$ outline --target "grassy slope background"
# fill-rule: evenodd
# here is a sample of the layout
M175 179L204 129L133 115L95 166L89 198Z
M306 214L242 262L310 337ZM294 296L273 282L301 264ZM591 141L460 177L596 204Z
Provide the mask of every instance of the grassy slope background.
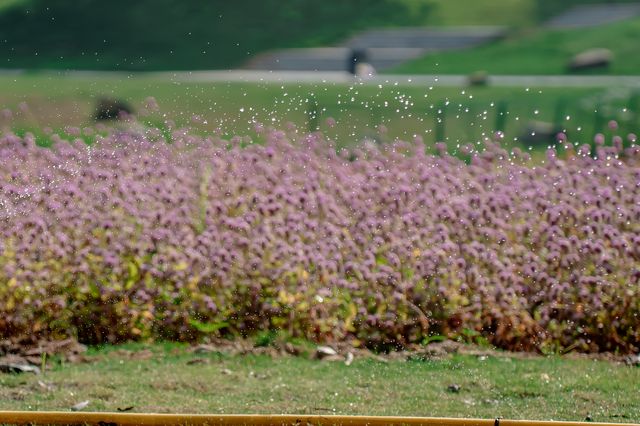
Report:
M570 58L574 55L591 48L606 48L611 50L615 57L609 69L588 71L600 74L633 75L640 73L640 49L636 40L640 34L640 19L636 18L621 22L598 27L561 30L541 30L520 34L498 42L470 49L432 54L402 65L391 72L414 74L421 73L464 74L480 71L485 71L491 74L518 74L551 75L568 73L566 66Z
M92 126L92 113L97 98L105 95L124 99L138 111L146 97L152 95L157 98L162 111L182 125L187 124L194 113L203 117L208 123L199 125L205 133L220 128L226 135L253 134L253 121L259 121L283 128L288 120L306 130L309 99L315 98L320 109L318 124L323 131L340 145L352 145L364 136L371 135L375 126L381 123L387 127L386 138L412 140L415 134L422 135L428 144L435 142L437 109L445 109L444 140L454 151L458 145L482 140L483 135L490 135L496 128L497 115L503 104L505 115L506 145L523 146L513 139L519 137L530 120L556 121L567 129L572 140L589 143L595 132L604 130L608 119L619 119L623 131L638 131L637 98L629 89L603 88L552 88L540 89L497 87L458 88L382 85L306 84L201 83L173 81L145 76L113 76L86 79L34 73L29 75L0 77L0 104L17 112L20 101L30 106L30 114L16 114L12 126L13 130L36 131L48 126L61 133L65 126ZM339 124L332 128L325 126L324 119L334 117ZM598 120L593 109L601 111ZM546 144L538 147L544 151Z
M454 2L443 0L382 0L374 2L355 0L349 2L301 0L241 0L232 3L220 0L206 2L167 0L129 2L125 0L102 1L98 0L73 1L69 0L0 0L0 68L110 69L133 70L200 69L229 68L240 66L251 56L261 51L278 48L329 45L340 41L350 34L366 28L389 26L444 25L503 25L511 27L530 27L559 8L546 6L544 0L462 0ZM563 7L569 7L578 1L563 2Z
M403 0L331 2L307 0L241 0L234 2L215 0L207 2L168 0L130 2L125 0L85 0L81 1L61 0L54 2L43 0L20 1L12 7L5 7L0 17L0 57L4 59L0 67L109 69L145 70L226 68L240 65L250 56L263 50L282 47L301 47L328 44L345 37L351 32L370 26L395 25L416 25L425 21L429 8L428 4Z

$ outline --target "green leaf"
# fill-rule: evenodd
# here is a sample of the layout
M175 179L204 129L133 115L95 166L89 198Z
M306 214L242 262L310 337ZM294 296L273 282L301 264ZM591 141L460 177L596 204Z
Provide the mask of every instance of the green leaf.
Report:
M189 319L188 321L190 325L200 332L207 334L214 333L224 328L229 327L229 322L218 322L204 323L199 321L195 319Z
M423 338L422 343L424 345L428 345L429 343L446 341L448 337L441 335L431 335L433 336L428 336Z

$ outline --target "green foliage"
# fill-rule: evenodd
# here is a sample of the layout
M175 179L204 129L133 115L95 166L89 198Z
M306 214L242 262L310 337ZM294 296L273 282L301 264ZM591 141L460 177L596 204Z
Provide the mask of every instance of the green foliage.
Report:
M492 347L492 346L487 338L477 331L469 328L464 328L459 334L457 339L461 342L475 344L484 347Z
M47 352L42 352L41 359L41 363L40 367L41 371L43 374L46 372L47 360Z
M258 332L254 338L255 346L258 347L266 347L273 346L277 340L279 336L278 330L268 330L264 331Z
M446 336L440 335L431 335L425 337L422 342L423 345L427 345L434 342L442 342L448 340Z
M223 321L204 323L199 321L195 319L189 319L188 323L197 330L201 333L205 334L209 334L216 333L225 328L229 327L229 323Z

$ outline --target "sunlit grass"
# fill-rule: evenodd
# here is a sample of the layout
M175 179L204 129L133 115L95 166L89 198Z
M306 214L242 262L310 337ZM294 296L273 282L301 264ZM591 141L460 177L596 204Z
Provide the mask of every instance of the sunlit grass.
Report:
M486 0L482 1L466 0L451 1L447 0L434 0L429 2L432 6L432 12L428 20L428 24L441 26L454 25L501 25L509 27L515 27L528 26L534 24L536 19L535 2L531 0ZM413 0L404 0L411 3Z
M146 97L153 96L158 100L163 114L181 124L188 123L194 113L205 119L197 126L205 133L218 129L225 135L252 135L254 121L284 127L290 120L303 131L309 130L308 110L315 99L318 106L317 125L340 145L352 145L365 137L377 134L377 125L384 124L387 129L385 139L399 138L410 141L418 134L429 144L444 135L444 141L453 149L462 144L480 142L485 136L490 136L499 124L498 115L502 112L506 146L522 146L520 140L527 124L532 120L556 122L566 129L573 142L590 143L593 135L604 128L608 119L617 119L624 131L636 131L639 123L632 90L617 88L529 88L479 87L464 88L397 85L391 82L382 84L336 84L198 83L176 81L136 74L119 76L75 78L43 74L30 74L17 76L0 76L0 105L14 109L24 100L29 106L32 114L18 117L11 128L34 131L47 126L58 129L68 126L91 126L93 110L98 97L106 95L126 99L138 111ZM444 111L444 127L437 129L438 110ZM325 122L328 117L336 118L337 126L329 127ZM154 121L163 120L164 116L155 116ZM547 149L545 144L532 149Z
M272 359L265 356L231 356L219 354L197 355L187 353L184 346L150 346L153 356L151 360L136 360L111 348L96 352L100 360L91 364L57 365L43 376L0 375L0 410L64 410L81 401L90 400L89 410L109 411L132 406L135 412L206 413L277 413L342 414L472 417L584 421L588 415L595 421L614 422L639 422L640 408L636 403L636 385L640 379L640 369L608 362L583 359L542 358L522 359L462 356L433 361L393 361L385 363L369 359L357 359L349 367L340 362L326 362L290 357ZM456 383L461 389L457 394L446 389ZM127 349L142 350L144 346L131 344ZM202 360L189 366L195 358Z
M423 73L434 74L466 74L481 70L491 74L504 74L551 75L568 73L566 66L573 55L592 48L608 48L614 53L614 59L610 68L592 71L601 74L628 75L637 75L640 69L640 60L637 54L637 34L640 28L640 20L638 18L598 27L561 30L537 30L471 49L430 54L411 62L399 66L390 72L413 74Z

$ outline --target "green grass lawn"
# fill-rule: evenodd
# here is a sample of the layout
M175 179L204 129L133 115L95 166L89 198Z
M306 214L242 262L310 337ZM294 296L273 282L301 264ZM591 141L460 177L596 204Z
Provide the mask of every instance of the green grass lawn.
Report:
M337 362L312 360L302 357L233 356L216 353L201 355L188 353L184 345L154 345L142 353L143 345L128 345L134 353L126 353L116 347L90 351L98 360L88 364L56 364L43 375L0 375L0 410L66 410L80 401L90 400L87 410L110 411L133 406L134 412L213 413L274 413L469 417L584 421L588 415L595 421L612 422L640 422L640 407L637 403L637 384L640 380L640 369L610 362L582 359L542 358L520 359L455 355L448 359L427 361L390 361L385 363L372 359L356 359L350 366ZM460 392L447 391L452 384L460 385Z
M610 69L597 71L602 74L627 75L636 75L640 73L640 52L637 41L637 36L640 32L640 19L633 19L594 28L558 30L538 30L521 33L507 39L472 49L431 54L400 66L389 72L412 74L424 73L431 74L466 74L481 70L491 74L504 74L553 75L567 73L566 64L573 55L590 48L608 48L614 53L614 59Z
M602 130L609 118L619 119L623 125L621 132L638 130L637 100L628 89L604 88L525 88L481 87L463 88L406 86L391 84L274 84L234 83L187 83L141 75L80 78L63 77L45 74L0 76L0 108L8 107L15 110L20 102L26 101L32 111L28 114L18 114L11 127L18 132L39 131L47 125L60 132L65 125L82 126L93 124L91 117L97 96L108 95L126 99L138 110L147 96L156 97L164 114L185 125L194 113L206 119L206 124L195 125L197 131L210 132L218 128L226 135L253 135L253 120L283 128L288 120L295 123L304 131L308 128L308 109L312 98L318 103L320 128L339 145L352 145L366 136L382 137L374 129L381 122L388 128L383 140L403 139L412 140L414 135L421 135L429 144L442 137L453 148L460 144L478 142L496 129L498 114L503 113L507 145L521 145L513 139L520 138L529 120L556 121L566 127L573 140L585 143L590 142L596 129ZM327 117L334 117L338 124L331 129L324 123ZM147 119L157 124L163 122L164 116L156 115ZM435 124L442 116L437 110L445 111L443 127ZM597 107L600 115L593 113Z
M497 25L513 27L531 26L535 24L538 17L536 13L536 2L532 0L458 0L454 1L446 0L433 0L427 3L432 4L431 12L426 22L427 25L443 26L456 25L460 26L467 25ZM417 4L421 0L413 0Z

